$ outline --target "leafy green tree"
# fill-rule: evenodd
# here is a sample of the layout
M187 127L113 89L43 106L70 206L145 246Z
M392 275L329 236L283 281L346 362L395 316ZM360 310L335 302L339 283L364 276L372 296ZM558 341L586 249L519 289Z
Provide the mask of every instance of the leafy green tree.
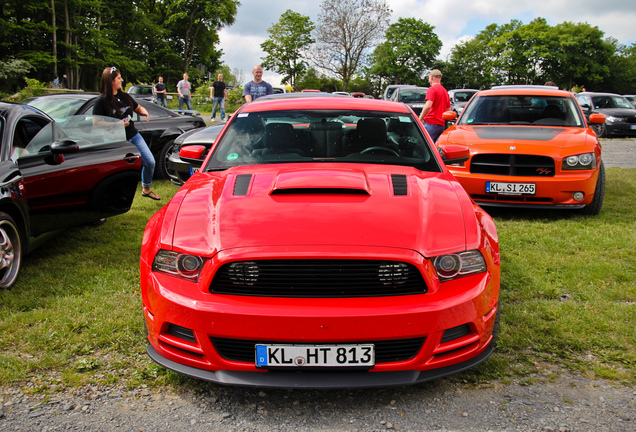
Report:
M262 62L263 67L273 70L283 76L282 80L294 85L298 76L303 74L307 70L306 49L316 41L310 36L315 26L308 16L304 16L289 9L280 17L278 22L268 29L269 38L261 44L261 48L267 53Z
M28 72L33 68L31 64L25 60L7 59L7 61L0 61L0 91L5 92L13 92L23 85L25 79Z
M606 42L614 47L614 53L610 59L609 64L609 76L599 85L590 86L589 90L597 89L620 94L633 94L636 90L636 44L632 44L629 48L621 44L614 38L607 38Z
M375 49L372 56L372 73L384 77L388 77L392 83L420 83L425 72L430 69L439 53L443 43L434 32L434 27L420 19L412 18L400 18L397 23L390 25L386 32L386 40Z
M614 51L614 47L603 39L604 34L601 30L586 23L577 23L565 22L552 27L548 44L549 55L541 61L541 67L544 72L544 76L548 77L563 87L570 89L576 84L580 84L592 87L603 82L610 75L609 63Z
M313 52L314 62L320 68L330 72L342 79L342 89L346 92L349 82L365 63L368 51L372 48L383 35L388 26L391 10L383 0L323 0L316 29L317 37L317 42Z

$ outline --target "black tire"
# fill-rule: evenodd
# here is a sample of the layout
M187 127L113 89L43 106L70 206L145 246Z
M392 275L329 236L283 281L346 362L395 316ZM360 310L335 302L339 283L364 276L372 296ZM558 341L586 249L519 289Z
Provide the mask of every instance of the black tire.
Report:
M602 138L606 137L607 133L607 131L605 123L595 124L594 123L590 124L590 126L593 130L597 136L597 138Z
M11 287L18 278L22 257L21 236L18 227L13 219L6 213L0 211L0 289L6 289Z
M166 142L160 150L157 156L156 161L155 173L154 177L158 179L169 179L168 168L168 160L172 152L174 145L174 140L169 140L171 141Z
M605 171L603 162L601 160L597 182L594 195L592 202L580 210L580 214L587 216L594 216L599 214L601 210L604 200L606 179L605 178Z

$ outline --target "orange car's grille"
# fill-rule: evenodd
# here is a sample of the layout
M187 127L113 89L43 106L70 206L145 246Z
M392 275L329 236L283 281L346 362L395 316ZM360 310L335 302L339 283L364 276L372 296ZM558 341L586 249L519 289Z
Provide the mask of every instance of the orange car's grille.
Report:
M285 260L260 260L226 263L218 270L210 287L211 293L220 294L274 297L305 298L329 298L374 297L421 294L427 293L427 286L421 273L413 264L403 262L379 260L297 259Z
M544 156L510 154L478 154L473 156L470 165L470 172L477 174L487 174L508 176L553 177L555 174L555 164L552 158Z

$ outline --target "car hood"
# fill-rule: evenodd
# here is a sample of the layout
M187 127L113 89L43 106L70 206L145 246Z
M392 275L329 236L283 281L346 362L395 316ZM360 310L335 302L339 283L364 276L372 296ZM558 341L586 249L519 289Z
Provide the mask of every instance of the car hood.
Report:
M489 152L494 153L507 153L514 151L520 154L526 152L537 154L553 155L557 153L569 154L573 150L589 151L596 145L597 141L595 137L588 128L577 128L525 126L470 126L462 125L453 127L445 132L438 144L456 144L469 146L471 153Z
M331 166L308 164L303 166L269 165L239 167L219 173L198 173L188 182L171 203L174 208L166 212L175 216L166 221L172 228L164 226L163 242L169 244L172 238L174 249L209 256L223 250L248 247L323 245L340 246L374 246L415 250L426 256L466 250L466 224L476 233L474 219L466 223L464 214L474 215L469 198L451 175L444 173L424 173L409 167L385 166ZM407 187L400 190L398 183Z
M175 142L176 144L187 145L198 145L213 144L218 135L225 125L226 124L219 124L191 130L179 136Z

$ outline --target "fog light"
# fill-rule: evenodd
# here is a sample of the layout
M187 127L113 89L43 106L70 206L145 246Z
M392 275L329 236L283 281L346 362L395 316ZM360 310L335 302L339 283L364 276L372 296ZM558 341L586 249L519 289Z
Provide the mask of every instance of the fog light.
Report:
M573 195L574 200L578 201L582 201L584 198L584 193L582 192L575 192Z

